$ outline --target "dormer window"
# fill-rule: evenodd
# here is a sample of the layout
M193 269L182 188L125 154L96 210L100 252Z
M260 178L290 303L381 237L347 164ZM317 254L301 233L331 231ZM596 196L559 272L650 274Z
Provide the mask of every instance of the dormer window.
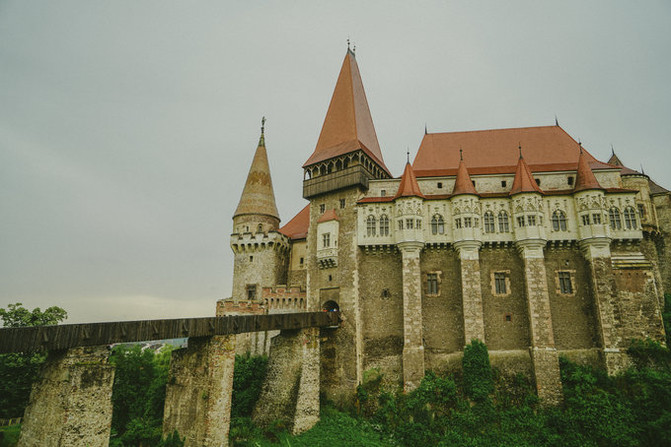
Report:
M502 188L506 188L507 186L507 181L503 180L502 182L501 180L501 186Z

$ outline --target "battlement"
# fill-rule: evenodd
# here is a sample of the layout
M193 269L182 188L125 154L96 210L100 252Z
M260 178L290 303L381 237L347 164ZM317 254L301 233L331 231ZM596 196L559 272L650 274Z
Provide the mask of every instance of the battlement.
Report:
M231 234L230 243L231 248L236 254L240 253L253 252L269 249L275 250L283 252L287 251L289 247L289 241L287 237L280 233L275 231L270 231L266 233L254 233L248 232Z
M285 287L287 286L279 286L275 287L263 287L261 295L265 308L270 312L281 310L284 311L305 311L307 307L306 292L297 286Z
M231 298L217 300L216 312L216 316L237 315L254 315L265 314L266 312L261 302L249 300L240 300L236 301Z

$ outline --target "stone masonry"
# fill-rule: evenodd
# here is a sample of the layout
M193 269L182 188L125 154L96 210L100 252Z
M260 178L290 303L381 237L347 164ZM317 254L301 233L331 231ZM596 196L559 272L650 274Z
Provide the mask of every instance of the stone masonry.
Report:
M403 299L403 322L404 334L403 357L403 382L405 391L411 391L418 387L424 375L424 350L422 332L422 314L421 291L420 256L423 244L419 243L405 242L400 248L402 253Z
M112 412L111 396L114 377L114 369L108 362L109 351L106 346L72 348L64 352L51 352L41 374L41 380L33 385L29 403L26 409L18 446L25 447L90 447L108 446L111 428Z
M170 368L170 374L166 391L163 430L164 437L176 430L185 438L185 447L219 447L228 445L228 441L235 356L235 336L212 336L214 337L189 338L189 348L173 351Z
M469 344L474 338L483 342L485 338L482 294L480 276L480 268L479 253L480 243L473 241L463 241L454 245L459 253L461 265L461 283L462 287L465 342Z

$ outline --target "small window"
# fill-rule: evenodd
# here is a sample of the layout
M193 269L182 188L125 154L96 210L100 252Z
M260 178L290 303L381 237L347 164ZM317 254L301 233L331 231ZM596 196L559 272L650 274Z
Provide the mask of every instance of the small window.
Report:
M531 226L536 226L536 216L534 215L528 215L527 217L528 225Z
M502 188L506 188L507 186L507 181L503 180L502 182L501 180L501 186Z
M499 295L503 295L507 294L506 274L503 272L494 272L495 290L495 294Z
M330 247L330 233L326 233L322 235L323 248L327 248Z
M506 322L511 322L512 320L512 314L508 313L504 315L504 316Z
M587 214L581 216L582 222L583 225L585 226L590 225L590 216Z
M643 204L639 203L640 204L637 204L639 215L641 219L644 219L646 215L645 208Z
M253 262L253 257L251 254L249 257L249 262Z
M476 185L476 184L475 180L472 180L473 187L477 186Z
M601 214L596 214L596 213L592 215L592 220L593 224L601 224Z
M636 213L632 207L627 207L624 211L624 217L625 225L626 229L631 230L631 229L636 230L637 226Z
M413 229L414 227L414 219L406 219L406 229Z
M389 219L386 214L385 216L384 213L380 218L379 222L380 230L380 236L388 236L389 234Z
M325 211L325 204L320 204L319 209L321 214L323 214Z
M381 293L381 297L387 299L391 297L391 293L390 293L389 289L383 289Z
M487 211L484 215L484 227L485 233L494 233L495 231L494 215L491 211Z
M437 295L438 293L438 277L437 273L431 273L427 274L427 294L430 295Z
M398 222L398 228L399 230L403 230L404 229L403 224L403 219L399 219Z
M558 272L559 288L561 294L573 294L573 287L572 280L570 272Z
M340 209L344 209L346 204L346 203L345 199L340 199L339 203L340 205Z
M380 193L381 197L385 197L386 195L386 189L385 191L384 189L380 191Z
M516 221L517 219L517 226L520 227L525 227L525 220L524 216L517 216Z
M444 188L443 187L443 183L442 182L438 182L437 184L437 188L440 189Z
M541 180L537 178L534 179L537 185L540 186L541 184Z
M329 282L332 281L332 275L328 275L328 280Z
M256 285L254 284L250 285L248 285L246 286L247 294L247 299L252 300L256 299Z
M500 211L498 215L498 217L499 231L502 233L506 233L510 231L509 226L509 221L508 214L504 211Z
M573 185L574 181L574 177L570 176L567 178L567 182L569 186Z
M261 233L263 232L263 228L262 224L259 224L257 227L257 233Z
M464 227L466 228L468 228L472 227L472 218L470 217L464 217L463 221L464 223Z
M456 218L455 221L455 227L458 229L462 228L462 223L461 218Z
M421 229L422 227L422 223L421 219L417 219L416 222L416 227L417 229Z

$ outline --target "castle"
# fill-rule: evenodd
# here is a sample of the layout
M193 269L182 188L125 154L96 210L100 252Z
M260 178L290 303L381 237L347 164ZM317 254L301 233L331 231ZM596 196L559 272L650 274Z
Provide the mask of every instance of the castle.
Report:
M275 202L263 130L233 222L234 276L232 298L217 302L217 314L280 312L339 309L343 322L338 330L322 330L320 388L331 399L350 399L368 368L379 368L387 381L411 390L418 386L426 370L447 371L458 369L464 346L475 338L487 344L492 364L508 374L523 373L532 378L541 401L552 403L561 400L558 355L606 368L611 374L628 365L626 350L632 338L649 338L664 343L662 316L664 290L671 291L671 193L640 172L624 167L615 154L606 163L598 160L558 126L425 134L412 165L408 160L401 178L393 178L383 159L354 53L348 48L316 147L304 164L303 196L310 203L282 227ZM242 349L267 352L270 336L261 334L242 342Z

